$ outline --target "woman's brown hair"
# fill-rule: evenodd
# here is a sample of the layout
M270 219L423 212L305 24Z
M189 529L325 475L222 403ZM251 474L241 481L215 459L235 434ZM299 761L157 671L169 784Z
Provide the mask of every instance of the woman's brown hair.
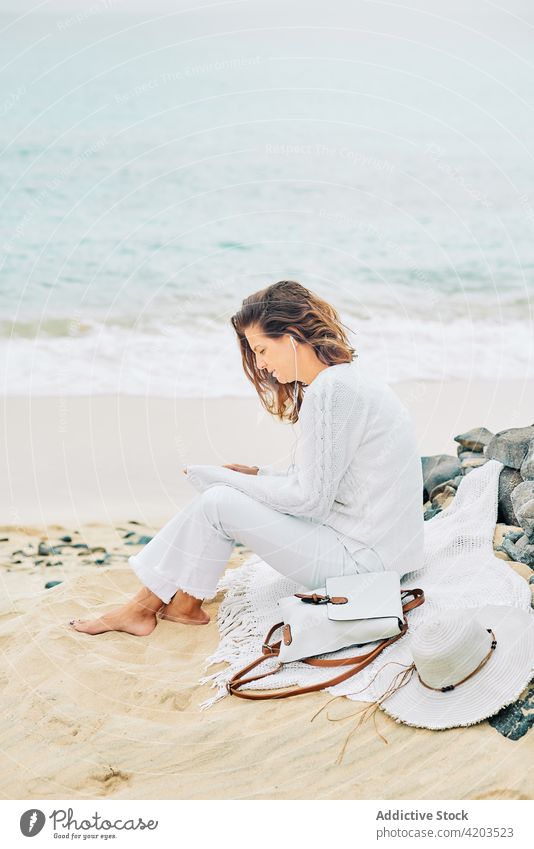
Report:
M255 356L247 341L244 330L255 324L265 336L276 339L289 332L297 341L312 345L318 358L326 365L333 365L352 361L357 352L350 345L337 311L327 302L297 282L284 280L273 284L245 298L240 310L230 319L238 337L245 374L254 385L265 409L283 421L296 422L303 398L303 385L299 380L296 404L293 403L294 384L279 383L267 370L257 368Z

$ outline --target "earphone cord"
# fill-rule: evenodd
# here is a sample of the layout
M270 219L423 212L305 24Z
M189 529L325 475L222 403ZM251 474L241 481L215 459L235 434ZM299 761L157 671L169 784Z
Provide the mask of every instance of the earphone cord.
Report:
M298 375L297 368L297 363L296 346L293 337L290 337L293 347L294 352L295 368L295 374L294 389L293 400L295 409L297 404L298 386L297 379ZM294 467L295 459L295 452L297 443L297 439L294 444L293 449L292 467Z

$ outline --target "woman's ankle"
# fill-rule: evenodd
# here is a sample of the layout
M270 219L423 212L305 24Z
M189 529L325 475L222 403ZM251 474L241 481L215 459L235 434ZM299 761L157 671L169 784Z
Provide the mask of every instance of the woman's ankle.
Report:
M142 587L134 597L129 602L137 611L149 614L154 614L163 604L162 600L146 587Z
M178 590L169 602L167 606L174 609L178 609L186 614L196 613L196 612L200 611L204 599L199 599L181 590Z

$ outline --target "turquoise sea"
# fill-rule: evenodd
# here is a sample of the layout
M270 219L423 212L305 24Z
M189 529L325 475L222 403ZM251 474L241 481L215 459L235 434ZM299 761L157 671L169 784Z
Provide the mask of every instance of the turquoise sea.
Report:
M0 373L3 394L59 394L112 393L201 397L254 394L244 376L229 319L246 295L280 279L297 279L339 308L363 362L392 382L407 379L534 378L534 9L526 2L510 2L504 10L491 3L386 2L251 2L134 4L95 2L30 5L1 3L0 118Z

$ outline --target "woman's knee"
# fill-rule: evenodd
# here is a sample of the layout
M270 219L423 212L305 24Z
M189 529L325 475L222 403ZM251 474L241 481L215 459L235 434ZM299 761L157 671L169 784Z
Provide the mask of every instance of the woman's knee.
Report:
M200 497L204 511L211 518L215 518L219 519L221 515L221 508L226 506L236 501L236 495L242 494L234 488L226 484L214 484L202 492Z

